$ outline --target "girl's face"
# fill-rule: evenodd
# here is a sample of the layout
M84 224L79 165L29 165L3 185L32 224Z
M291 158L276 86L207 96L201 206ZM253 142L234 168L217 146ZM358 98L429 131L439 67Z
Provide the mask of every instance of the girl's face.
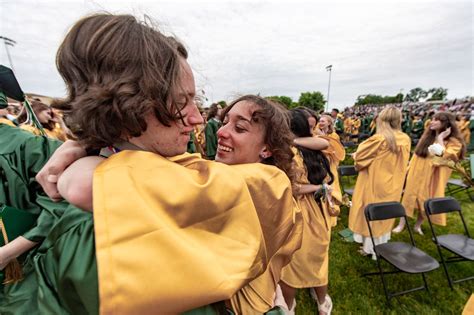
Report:
M233 106L226 114L224 118L222 127L217 131L218 141L218 146L215 160L230 165L234 164L253 163L259 162L263 159L271 156L271 152L267 150L264 141L266 131L264 126L252 120L252 114L257 109L257 105L249 101L240 101Z
M51 109L45 109L41 111L37 114L37 117L40 123L45 124L47 124L53 117L53 113L52 115Z
M328 128L329 124L329 122L327 118L323 116L319 119L319 126L321 130L326 130Z
M443 127L443 125L442 121L437 118L433 118L430 123L430 127L429 125L430 130L438 131L438 132L442 131Z

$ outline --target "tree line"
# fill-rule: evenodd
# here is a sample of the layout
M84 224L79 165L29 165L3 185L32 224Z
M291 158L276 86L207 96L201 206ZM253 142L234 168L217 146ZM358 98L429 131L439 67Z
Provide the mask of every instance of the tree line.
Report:
M406 94L399 93L393 96L387 95L386 96L371 94L362 95L358 96L354 104L356 106L360 105L373 104L380 105L394 103L400 103L404 101L411 102L426 101L445 100L449 90L441 87L427 90L418 87L413 89L412 89ZM266 98L279 102L290 109L300 106L308 107L316 111L324 110L326 104L326 100L322 92L316 91L310 92L302 92L296 102L290 96L270 96ZM225 107L225 102L221 100L222 105Z

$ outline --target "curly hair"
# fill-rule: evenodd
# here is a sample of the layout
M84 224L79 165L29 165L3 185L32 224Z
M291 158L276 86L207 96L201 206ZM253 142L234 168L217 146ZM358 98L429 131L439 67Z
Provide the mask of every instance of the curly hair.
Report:
M67 86L68 96L55 107L67 110L69 115L67 123L82 144L91 148L98 148L114 144L119 138L140 136L147 128L145 117L152 112L164 126L170 126L170 122L180 118L180 109L175 101L180 90L179 81L180 57L186 59L187 53L183 45L173 38L167 37L151 26L149 22L140 22L130 15L94 14L79 20L67 34L58 51L56 59L57 68Z
M462 136L456 123L455 115L451 113L447 112L438 112L433 116L432 120L440 120L442 127L440 132L444 131L448 128L451 128L451 132L447 139L451 138L455 138L462 144L462 148L460 154L460 159L463 159L466 153L466 145ZM415 149L415 154L419 156L424 158L428 156L428 147L436 141L436 131L429 128L426 128Z
M287 109L279 103L254 95L245 95L231 102L230 105L223 109L220 117L222 122L227 113L232 109L234 105L240 102L245 101L255 104L257 108L252 114L252 121L263 126L265 131L264 140L268 150L273 154L269 157L260 161L264 164L276 166L288 176L292 184L295 184L295 173L293 167L293 153L291 149L294 138L289 126L289 117Z

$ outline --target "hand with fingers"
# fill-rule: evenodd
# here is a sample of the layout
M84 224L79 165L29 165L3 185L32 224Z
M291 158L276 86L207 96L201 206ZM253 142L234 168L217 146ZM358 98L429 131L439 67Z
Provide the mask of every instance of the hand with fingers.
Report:
M77 141L69 140L59 147L40 171L36 176L36 179L48 196L54 201L58 201L62 199L57 186L58 178L67 167L77 160L87 155L86 151Z

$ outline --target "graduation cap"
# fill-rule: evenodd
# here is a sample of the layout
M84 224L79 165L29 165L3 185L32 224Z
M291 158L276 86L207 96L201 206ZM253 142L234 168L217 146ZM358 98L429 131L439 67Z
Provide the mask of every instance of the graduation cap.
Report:
M31 106L25 96L12 70L4 65L0 65L0 91L7 96L24 104L24 108L27 112L28 120L26 121L31 121L35 127L41 131L42 135L46 135L42 126L35 114Z
M8 107L8 103L6 95L4 93L0 91L0 109L4 109Z

